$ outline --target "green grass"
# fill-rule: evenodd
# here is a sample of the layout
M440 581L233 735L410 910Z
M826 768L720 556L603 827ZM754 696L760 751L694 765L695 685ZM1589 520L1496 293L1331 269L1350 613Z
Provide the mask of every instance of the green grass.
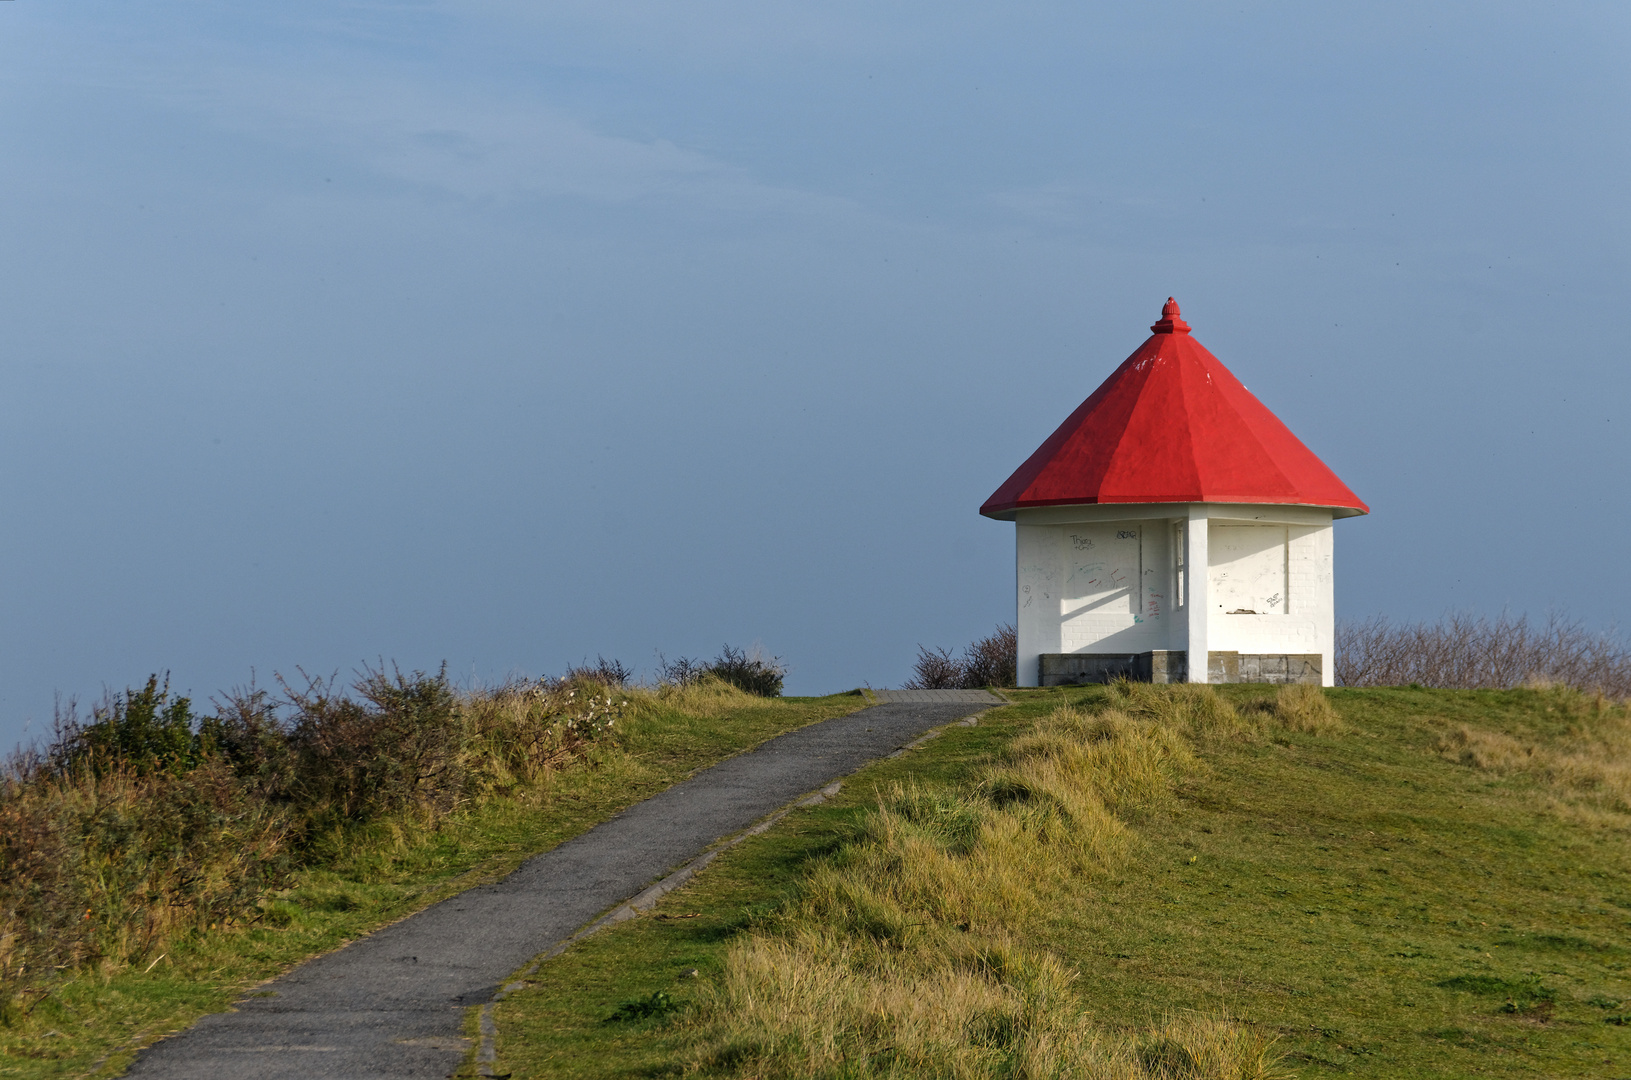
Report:
M1143 1031L1182 1014L1226 1016L1278 1037L1283 1066L1303 1077L1532 1076L1631 1077L1631 866L1625 815L1579 813L1570 794L1532 772L1498 773L1456 763L1441 752L1442 740L1464 725L1544 746L1570 744L1583 724L1579 699L1565 693L1402 690L1332 691L1348 730L1331 736L1275 730L1261 737L1204 742L1202 771L1182 783L1175 809L1137 821L1134 855L1108 874L1085 878L1024 943L1064 959L1093 1023L1111 1031ZM498 1005L499 1070L520 1077L619 1077L673 1073L695 1056L697 1035L686 1012L723 971L726 951L750 932L770 932L799 895L809 871L853 841L881 792L897 781L957 787L1062 700L1095 702L1103 690L1017 693L1017 704L853 777L836 801L802 812L732 850L649 916L602 933L541 966L529 986ZM624 1006L661 992L680 1008L631 1018ZM1239 705L1263 696L1263 688L1227 687L1222 694Z
M435 901L509 872L526 857L560 843L697 770L787 730L862 707L859 694L817 698L758 699L688 712L671 707L644 708L621 724L616 742L596 748L588 759L548 776L545 783L460 811L430 831L399 823L382 825L347 839L344 855L325 869L300 872L293 887L265 902L266 916L257 925L184 936L150 967L81 971L31 1000L27 1014L0 1026L0 1077L113 1076L126 1067L140 1047L188 1025L205 1013L224 1010L253 985Z
M494 1008L500 1032L498 1073L512 1072L515 1077L612 1078L662 1073L686 1051L689 1036L662 1016L633 1022L614 1019L622 1004L665 990L681 1007L694 1000L698 982L718 976L725 948L734 937L769 920L779 908L795 898L808 863L836 852L879 786L906 776L952 784L1011 737L1016 715L1036 710L1009 708L973 727L952 727L922 749L872 765L848 780L838 796L825 804L795 811L766 834L747 840L717 859L689 885L664 898L652 914L599 933L543 964L524 990L511 994Z

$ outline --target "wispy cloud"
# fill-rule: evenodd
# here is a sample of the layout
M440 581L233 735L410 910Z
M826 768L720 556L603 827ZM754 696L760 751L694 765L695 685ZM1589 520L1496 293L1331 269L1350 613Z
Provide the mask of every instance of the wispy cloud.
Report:
M214 130L270 144L283 153L314 153L388 179L473 199L564 197L612 203L659 199L746 213L780 212L828 215L854 209L849 200L762 179L749 168L658 137L635 137L602 129L554 101L539 81L491 76L458 64L430 65L404 48L312 16L279 28L276 42L259 41L242 26L165 34L161 28L125 26L77 36L43 27L32 58L16 56L27 71L12 70L0 83L78 85L184 117Z
M667 198L744 212L833 213L848 208L848 201L762 181L744 168L661 138L647 141L600 131L564 110L510 90L438 87L385 75L338 77L265 71L225 73L207 92L171 100L206 114L213 125L264 138L319 149L387 177L473 199L568 197L610 203Z

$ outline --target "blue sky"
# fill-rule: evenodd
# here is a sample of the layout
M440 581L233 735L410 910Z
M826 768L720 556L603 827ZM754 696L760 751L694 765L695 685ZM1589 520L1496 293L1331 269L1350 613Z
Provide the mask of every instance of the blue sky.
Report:
M1626 346L1631 11L1622 4L1069 4L505 3L66 4L0 3L0 409L0 741L42 732L57 694L88 701L160 670L196 696L279 671L347 672L379 656L477 681L548 672L601 653L650 671L656 658L757 642L788 660L795 693L900 683L919 643L957 646L1011 616L1011 527L977 517L979 503L1143 338L1166 296L1177 295L1197 336L1374 507L1338 528L1338 611L1419 619L1453 608L1569 613L1607 627L1627 608L1631 375Z

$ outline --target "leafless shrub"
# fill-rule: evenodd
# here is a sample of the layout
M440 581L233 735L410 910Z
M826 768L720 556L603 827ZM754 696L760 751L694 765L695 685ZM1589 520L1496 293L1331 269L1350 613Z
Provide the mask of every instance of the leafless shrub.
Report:
M633 679L634 672L617 659L609 660L597 654L596 662L592 665L586 661L578 666L568 669L564 678L568 680L580 680L597 682L608 688L623 688Z
M975 689L993 686L1006 687L1015 685L1017 670L1017 635L1014 625L1000 625L994 633L967 646L960 657L953 656L949 649L942 648L932 649L919 645L919 655L914 665L914 675L905 685L905 689Z
M963 660L964 686L968 688L981 688L989 686L1006 687L1015 685L1017 669L1017 635L1014 625L1000 625L993 634L972 643L965 649Z
M657 670L660 683L678 686L688 686L696 683L708 674L709 665L707 661L681 656L670 662L663 653L659 653Z
M1540 624L1531 623L1527 615L1489 617L1453 612L1435 623L1394 623L1382 616L1338 624L1335 645L1335 680L1342 686L1380 686L1415 685L1446 688L1510 688L1525 685L1565 685L1618 698L1631 697L1631 647L1616 633L1590 631L1578 620L1553 612Z
M905 684L905 689L954 689L962 686L964 672L961 661L944 648L930 649L919 644L919 655L914 667L914 677Z

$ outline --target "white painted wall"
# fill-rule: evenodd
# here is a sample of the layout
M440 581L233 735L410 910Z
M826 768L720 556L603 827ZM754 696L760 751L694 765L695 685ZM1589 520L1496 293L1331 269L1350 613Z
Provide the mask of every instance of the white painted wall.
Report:
M1256 514L1249 520L1233 515L1228 519L1212 518L1210 570L1213 594L1209 610L1209 646L1211 650L1247 653L1319 653L1322 657L1322 672L1326 685L1331 685L1334 674L1334 616L1333 529L1329 511L1289 515L1282 510ZM1277 585L1285 589L1277 604L1273 603ZM1262 614L1232 614L1242 609L1256 610ZM1293 515L1302 521L1285 520Z
M1334 624L1331 511L1318 508L1232 504L1142 504L1134 505L1058 507L1018 511L1016 519L1016 620L1020 685L1036 685L1041 653L1131 653L1164 649L1258 653L1321 653L1327 686L1332 680ZM1190 663L1191 680L1205 681L1205 663Z
M1210 576L1206 571L1210 560L1208 507L1203 504L1188 505L1186 519L1178 524L1184 547L1182 593L1184 601L1184 643L1181 647L1186 650L1187 681L1194 683L1207 683L1209 670L1207 655L1210 649Z
M1058 527L1061 578L1059 613L1061 652L1096 651L1140 651L1165 647L1165 597L1168 575L1166 530L1161 522L1122 521L1107 523L1088 523Z
M1234 614L1284 615L1289 607L1287 599L1288 526L1263 523L1216 522L1211 525L1209 556L1211 591L1211 605L1219 611Z
M1062 570L1060 555L1062 528L1051 525L1031 525L1016 521L1016 567L1017 589L1016 627L1017 631L1017 681L1022 687L1039 685L1039 654L1062 652L1061 641L1062 620L1058 616Z

